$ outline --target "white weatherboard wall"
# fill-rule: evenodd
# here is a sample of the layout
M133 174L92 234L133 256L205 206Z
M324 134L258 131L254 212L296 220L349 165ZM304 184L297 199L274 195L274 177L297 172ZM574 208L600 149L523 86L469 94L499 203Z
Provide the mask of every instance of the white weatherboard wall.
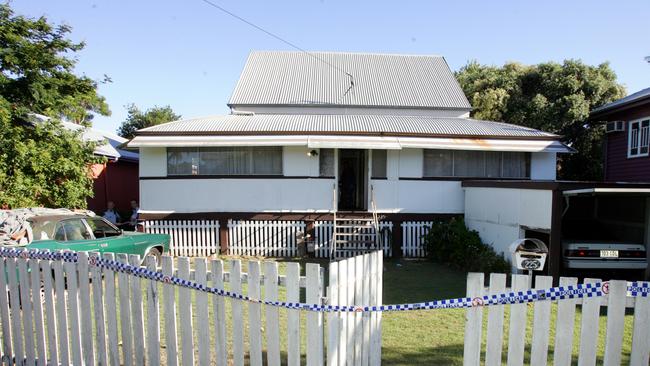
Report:
M478 231L483 241L493 246L497 252L503 252L507 254L509 245L517 239L521 238L521 227L523 226L534 229L550 230L551 226L552 198L552 190L544 190L498 188L465 187L465 220L468 228Z
M141 206L143 210L160 211L189 212L274 212L282 211L289 212L296 211L301 212L328 211L331 206L331 192L333 180L327 179L180 179L140 180L140 192Z
M540 152L536 153L531 153L531 179L536 180L555 180L556 176L557 164L556 166L557 158L557 154L552 152Z
M140 160L139 167L139 177L166 176L167 172L167 163L166 148L162 147L150 147L148 148L140 148L139 151Z

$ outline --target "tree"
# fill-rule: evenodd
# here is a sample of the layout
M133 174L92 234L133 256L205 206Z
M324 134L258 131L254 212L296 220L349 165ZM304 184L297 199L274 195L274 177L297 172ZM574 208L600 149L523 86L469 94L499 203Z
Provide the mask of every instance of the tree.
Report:
M102 160L93 154L94 144L82 141L79 131L75 132L66 130L60 125L60 118L88 126L94 113L109 115L110 111L104 99L97 92L97 82L85 76L78 76L73 72L76 62L74 55L83 49L84 43L73 43L67 36L71 30L67 25L51 25L44 17L36 19L15 15L9 4L0 5L0 101L0 206L7 205L11 207L37 206L82 208L86 206L86 197L92 194L92 180L88 166ZM35 124L30 115L36 113L52 118L45 122Z
M455 74L474 109L472 113L473 118L501 121L538 129L561 135L564 143L576 149L577 153L560 155L559 179L596 180L602 178L602 152L604 129L602 125L588 122L589 112L594 108L620 98L625 95L624 87L617 83L616 75L607 62L596 66L587 65L578 60L565 60L562 64L551 62L528 66L516 63L508 63L500 67L482 65L476 62L470 62Z
M123 137L130 139L134 137L137 130L148 127L180 119L181 115L176 115L169 105L162 107L155 106L143 112L138 107L133 104L127 105L128 116L118 129L118 134Z

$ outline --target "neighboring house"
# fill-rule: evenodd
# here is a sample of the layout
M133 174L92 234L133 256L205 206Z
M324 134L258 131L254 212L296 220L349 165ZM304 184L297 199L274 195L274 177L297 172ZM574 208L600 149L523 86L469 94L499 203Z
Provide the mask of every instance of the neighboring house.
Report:
M607 130L604 159L604 180L609 181L627 181L650 182L650 158L649 154L650 134L650 87L618 100L595 109L591 113L590 119L595 122L607 121Z
M214 219L220 222L222 250L227 247L234 220L298 220L306 223L307 232L323 245L324 235L313 227L332 220L334 210L341 217L369 217L375 204L382 221L393 230L393 246L402 243L402 228L415 223L423 227L436 218L464 215L466 204L462 182L470 179L493 180L556 180L556 153L571 152L555 135L529 128L499 122L470 119L471 106L443 57L354 53L252 52L229 102L232 114L176 121L140 130L128 146L140 149L141 216L145 219ZM509 243L497 243L501 252Z
M106 156L107 160L105 164L97 164L92 167L94 182L94 197L87 199L89 209L101 215L107 209L107 202L113 201L117 210L125 216L131 213L131 200L139 201L139 153L121 148L128 140L112 133L92 129L83 135L85 136L89 133L95 134L98 139L106 142L95 148L95 155ZM124 221L129 217L123 217Z
M132 200L139 201L139 180L138 176L139 156L138 152L126 150L122 147L128 140L110 132L103 131L62 120L61 125L66 129L73 131L83 130L81 138L86 141L92 141L98 143L93 153L98 156L106 157L106 163L100 164L95 164L90 167L94 181L94 196L87 199L88 209L101 215L106 209L108 201L113 201L118 211L126 214L130 213ZM32 113L30 115L33 123L38 123L49 120L48 116Z

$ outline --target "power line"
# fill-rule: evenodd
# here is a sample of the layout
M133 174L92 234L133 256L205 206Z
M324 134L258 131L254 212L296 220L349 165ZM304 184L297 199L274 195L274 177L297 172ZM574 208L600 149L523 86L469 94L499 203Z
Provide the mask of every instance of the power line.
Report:
M342 72L350 78L350 86L344 95L354 86L354 76L337 66L329 62L324 59L313 54L291 42L271 32L236 14L209 0L200 0L207 4L236 19L270 36L295 49L302 52L311 57L337 70Z

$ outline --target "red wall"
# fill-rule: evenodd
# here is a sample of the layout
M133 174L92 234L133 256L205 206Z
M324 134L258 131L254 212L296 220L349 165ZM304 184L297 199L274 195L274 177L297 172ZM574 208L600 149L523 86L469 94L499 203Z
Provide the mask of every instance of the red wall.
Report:
M94 182L94 197L87 200L89 209L101 215L106 209L106 205L108 201L114 201L117 211L126 213L131 211L130 201L135 200L139 202L139 185L138 162L133 162L119 161L117 162L108 162L105 168Z
M613 121L620 120L626 121L625 131L606 134L605 155L605 181L611 181L650 182L650 157L644 157L628 158L627 154L629 121L645 117L650 117L650 101L642 105L612 113L603 118L599 118L599 120Z

